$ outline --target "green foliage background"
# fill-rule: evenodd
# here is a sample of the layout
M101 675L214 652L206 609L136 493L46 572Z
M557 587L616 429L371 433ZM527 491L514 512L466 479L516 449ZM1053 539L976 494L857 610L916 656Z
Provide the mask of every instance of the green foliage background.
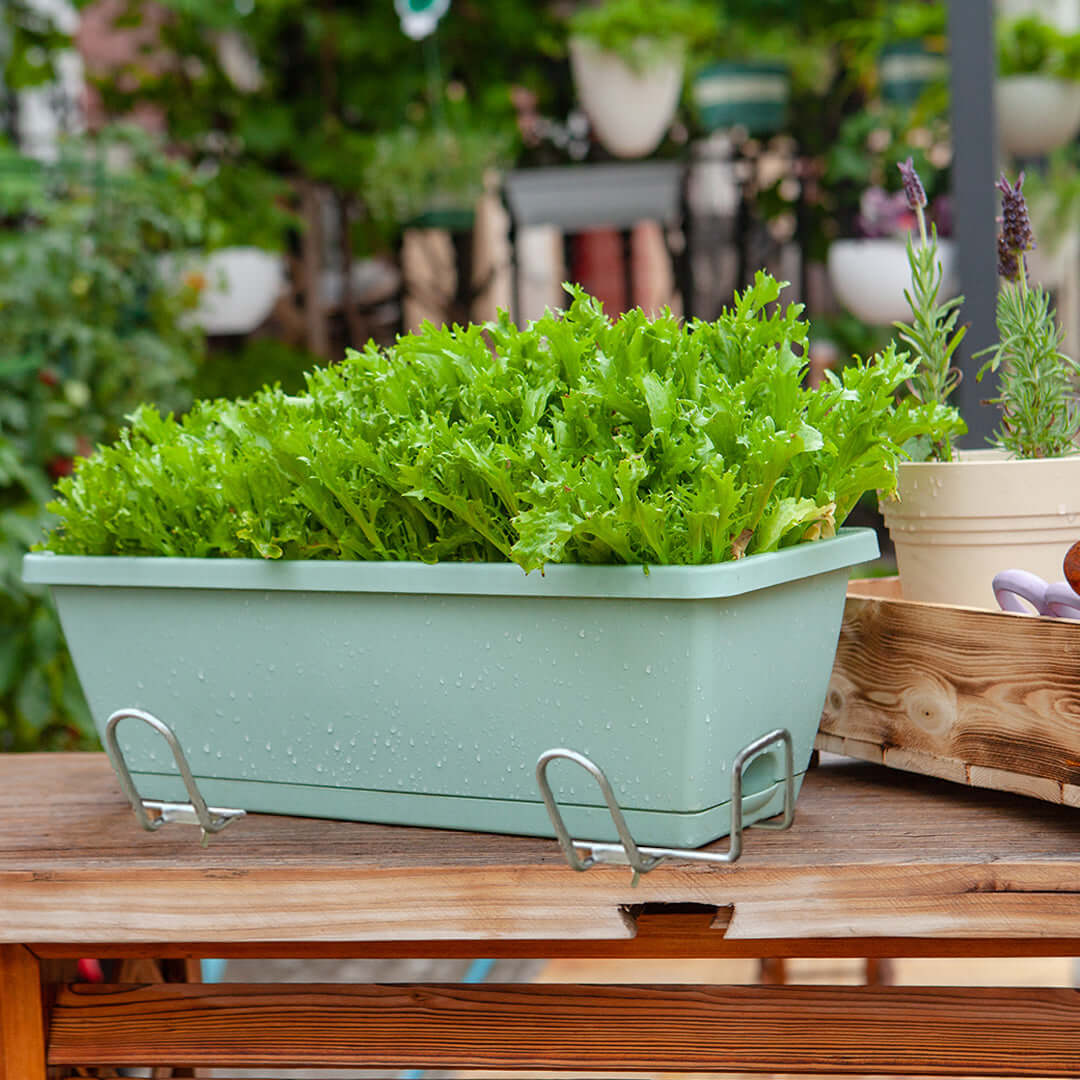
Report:
M160 276L158 254L199 248L205 241L204 202L199 183L187 166L164 157L138 132L112 133L104 143L67 148L56 165L43 165L0 146L0 750L83 746L93 741L92 729L53 610L42 592L22 585L21 555L40 538L50 519L44 508L54 479L71 470L74 457L115 436L126 417L140 402L153 401L170 410L189 404L188 386L203 353L203 336L181 318L195 296L169 287ZM129 164L120 171L106 169L107 146L126 155Z

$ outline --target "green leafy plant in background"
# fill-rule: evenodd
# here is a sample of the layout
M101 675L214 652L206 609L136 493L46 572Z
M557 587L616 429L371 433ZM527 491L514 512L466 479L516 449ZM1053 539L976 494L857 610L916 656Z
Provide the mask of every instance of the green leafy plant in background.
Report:
M707 564L831 535L866 489L892 488L903 443L923 431L935 438L954 415L945 407L894 401L894 392L915 370L893 347L871 362L856 361L815 391L802 387L807 330L798 306L776 307L781 285L761 272L716 322L684 324L668 312L651 321L638 309L611 322L597 301L574 286L570 307L518 330L505 315L485 326L425 328L385 350L371 345L333 367L312 371L305 395L268 390L244 402L202 402L179 421L144 406L117 443L86 459L59 484L58 525L46 546L60 553L274 558L514 561L530 571L550 562Z
M1060 351L1063 337L1045 288L1027 283L1026 252L1034 248L1034 235L1022 190L1024 174L1012 186L1003 174L997 186L1002 195L1002 227L998 237L998 274L1005 281L997 300L998 343L976 355L991 355L977 376L981 380L988 370L999 373L998 395L989 402L1001 406L1002 418L994 437L995 444L1019 458L1055 457L1077 452L1080 435L1080 409L1076 404L1074 387L1080 368L1078 362Z
M1043 20L1035 13L1012 19L998 19L995 24L998 75L1003 76L1039 74L1075 81L1080 79L1080 33L1066 32Z
M581 5L571 16L568 26L571 35L588 39L601 49L617 54L636 71L646 68L674 52L680 53L716 38L719 25L715 10L695 0L605 0L597 5Z
M54 479L71 471L75 460L100 441L114 438L126 415L145 400L173 410L188 405L187 385L203 351L203 340L181 317L196 299L193 290L169 291L159 277L157 255L200 246L204 237L204 205L199 181L186 166L166 158L139 132L114 132L98 144L78 142L63 145L59 161L46 166L0 146L0 750L75 747L93 743L92 727L53 612L44 594L20 583L20 559L51 520L45 509ZM127 159L124 168L109 167L108 157Z
M282 251L287 245L290 232L304 227L295 207L295 193L286 181L256 164L231 160L210 161L200 172L201 188L205 203L206 229L205 247L210 250L239 246L252 246L275 252Z
M70 45L70 38L62 27L55 11L50 11L48 6L28 0L6 0L0 7L0 101L4 90L15 91L43 85L53 81L56 76L54 60L57 53ZM79 0L73 6L82 8L88 0Z
M374 137L371 153L363 172L364 200L371 220L389 247L403 226L420 223L419 219L428 214L455 215L470 224L474 206L483 192L486 172L507 164L512 158L513 139L506 133L475 128L442 128L420 129L404 126L393 132Z

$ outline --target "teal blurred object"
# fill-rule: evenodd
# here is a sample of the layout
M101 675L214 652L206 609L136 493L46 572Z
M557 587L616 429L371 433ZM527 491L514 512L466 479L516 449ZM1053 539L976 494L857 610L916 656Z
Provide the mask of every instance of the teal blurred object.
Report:
M227 963L226 959L216 958L204 958L200 961L202 982L209 984L215 984L224 981L225 974Z
M540 754L560 746L586 754L609 775L635 837L647 844L698 846L726 834L730 824L731 764L742 747L780 726L792 732L797 784L810 757L835 653L850 567L878 554L874 530L850 529L830 538L716 565L648 567L558 564L528 575L509 563L335 562L29 555L24 561L25 580L51 586L79 676L100 731L116 709L144 709L174 729L209 804L255 811L545 836L553 834L533 773ZM167 746L155 732L127 719L117 733L142 798L188 801ZM614 841L613 825L598 788L573 764L558 760L548 772L573 834ZM764 751L744 771L745 825L782 810L784 766L779 754Z
M919 40L908 40L887 45L883 48L878 61L881 95L883 102L893 105L912 105L917 102L928 85L938 79L944 78L947 72L947 59L940 53L929 50Z
M770 61L716 62L703 69L694 80L692 95L704 128L711 132L740 126L753 136L769 135L780 131L786 123L790 86L790 74L786 64Z

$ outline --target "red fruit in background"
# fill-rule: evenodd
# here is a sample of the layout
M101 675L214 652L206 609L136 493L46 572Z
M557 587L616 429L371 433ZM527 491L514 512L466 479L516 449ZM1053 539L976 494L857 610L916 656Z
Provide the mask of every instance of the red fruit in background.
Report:
M39 382L48 387L55 387L60 381L59 376L52 368L41 368L37 375Z
M74 462L72 457L57 456L50 460L47 465L47 470L50 476L54 481L60 478L71 474L74 467Z

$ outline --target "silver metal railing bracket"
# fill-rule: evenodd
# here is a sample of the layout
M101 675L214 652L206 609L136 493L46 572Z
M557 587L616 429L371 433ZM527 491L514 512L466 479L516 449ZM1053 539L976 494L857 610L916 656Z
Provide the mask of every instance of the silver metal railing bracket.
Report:
M551 749L541 754L536 767L536 780L559 844L571 868L582 872L598 864L629 865L633 871L633 882L668 858L723 866L735 862L742 853L743 816L742 811L742 782L744 769L751 760L773 745L781 744L784 752L783 811L779 821L759 822L750 827L785 830L791 826L794 815L794 778L792 737L788 729L780 728L762 736L743 747L732 762L730 811L731 819L729 848L723 852L712 852L693 849L641 846L635 842L613 790L603 770L587 757L573 750L562 748ZM547 777L548 765L559 757L574 762L586 770L597 782L619 837L619 843L574 840L570 835Z
M192 824L200 826L202 846L207 846L211 834L219 832L236 820L245 816L245 810L208 807L199 789L181 745L171 727L153 715L140 709L129 708L116 711L108 719L105 731L105 747L124 793L128 799L139 823L145 830L154 831L169 823ZM129 718L139 720L152 728L164 738L170 749L190 799L189 803L167 802L143 799L137 791L118 740L116 729L120 721Z

